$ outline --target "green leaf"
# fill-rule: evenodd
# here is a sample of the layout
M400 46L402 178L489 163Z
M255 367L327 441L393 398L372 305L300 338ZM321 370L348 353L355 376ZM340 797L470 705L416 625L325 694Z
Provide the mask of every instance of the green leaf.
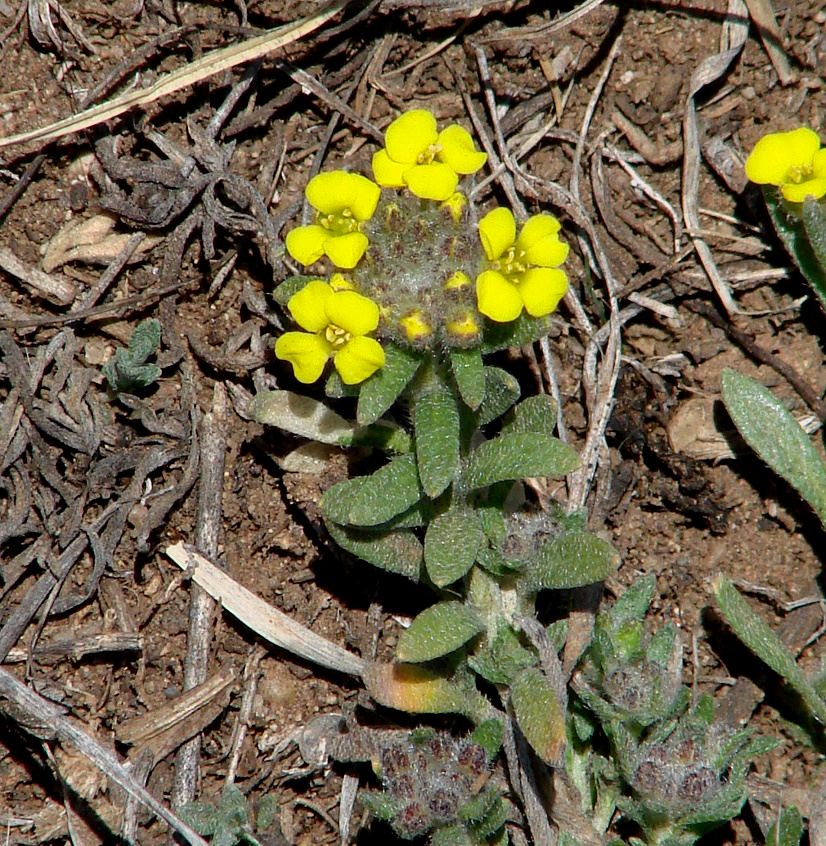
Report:
M276 302L285 307L291 298L305 287L308 283L317 279L317 277L306 275L294 275L288 277L277 286L273 295Z
M397 657L400 661L416 663L433 660L456 650L484 629L484 624L473 610L462 603L450 601L435 604L418 615L400 637L397 648Z
M149 386L161 376L161 369L154 363L146 364L147 359L156 353L160 345L161 335L161 324L159 320L151 318L143 321L134 329L126 349L120 348L110 360L105 363L102 369L112 390L118 392L128 392Z
M262 797L258 804L256 818L256 830L263 831L269 828L275 820L275 816L279 809L279 802L277 798L274 794L270 793Z
M443 587L463 577L470 569L474 563L483 538L481 523L478 516L475 512L466 513L450 512L435 518L428 527L425 538L424 549L425 564L429 576L437 587Z
M497 755L502 744L504 729L503 721L499 718L492 718L484 721L478 725L471 735L471 739L485 750L489 761L492 761Z
M508 819L508 806L498 797L484 818L477 823L473 824L472 829L475 835L484 842L496 832L502 828Z
M487 486L500 481L521 479L531 477L562 477L576 468L580 462L577 453L570 447L552 436L532 433L502 435L479 446L468 459L464 479L470 489Z
M322 403L308 396L284 390L274 390L260 393L254 397L249 406L249 413L256 422L277 427L292 434L319 442L338 446L342 444L342 440L352 440L357 430L355 425L342 417Z
M518 399L521 393L518 382L511 374L499 368L493 367L485 367L485 397L476 412L476 423L477 427L483 426L505 413Z
M739 592L728 580L718 575L711 584L723 615L739 639L772 669L788 682L791 687L797 692L821 723L826 723L826 703L810 680L798 666L793 655L778 637L751 608Z
M788 203L777 188L773 186L765 186L763 190L764 199L775 229L783 244L818 297L822 307L826 310L826 265L818 261L816 251L822 247L822 241L817 239L818 218L823 216L822 210L817 208L820 204L812 199L802 206ZM812 242L809 230L813 233L816 241Z
M472 839L464 826L460 825L452 825L438 828L434 831L430 839L430 846L476 846L476 841Z
M415 459L411 454L394 459L370 476L362 477L338 483L325 492L321 501L321 509L325 518L341 525L374 526L384 523L401 514L417 503L422 494Z
M361 675L368 693L380 704L410 713L455 713L464 714L475 720L479 720L479 714L491 709L488 702L478 692L464 690L428 668L417 664L394 664L370 662Z
M527 398L517 405L511 413L510 420L502 427L502 433L538 433L551 434L557 426L557 407L553 398L545 394Z
M528 742L544 762L552 766L561 766L564 756L566 737L564 709L547 678L537 668L527 668L516 677L511 687L511 704L518 724Z
M469 666L487 681L496 684L510 684L515 676L522 670L538 663L538 658L536 654L524 648L516 632L505 621L500 621L493 641L490 646L468 659Z
M652 600L656 586L656 576L651 573L638 580L635 584L623 593L609 610L598 615L598 621L610 621L611 630L617 630L627 623L640 621L644 618Z
M530 344L546 336L549 332L553 322L550 315L536 319L524 313L518 319L508 323L502 323L486 320L484 330L484 339L482 345L482 353L486 354L504 349Z
M619 555L611 545L597 536L587 533L568 533L555 541L544 546L540 551L531 570L532 587L540 589L569 589L602 581L617 570L620 561Z
M403 808L403 804L389 794L384 792L359 790L359 800L370 813L378 819L388 822Z
M471 821L480 820L484 818L492 808L493 804L499 797L498 791L492 787L488 787L469 799L469 800L459 807L458 812L458 817L464 820Z
M493 576L504 577L512 576L521 572L525 569L525 564L521 562L515 562L507 559L496 549L483 545L480 549L477 555L477 564Z
M211 836L221 824L221 817L218 809L208 802L190 802L180 807L179 812L180 817L199 834L203 836Z
M443 384L433 383L422 391L416 401L413 411L416 453L423 490L432 498L439 496L455 478L459 467L460 431L459 413L452 394Z
M380 420L374 424L355 430L351 438L341 437L340 446L345 447L356 447L360 446L375 447L387 452L408 453L413 450L413 440L410 434L397 425L388 421Z
M332 399L340 399L352 397L359 395L359 385L346 385L342 380L336 369L331 369L325 381L325 395Z
M375 422L388 410L399 397L415 374L422 361L422 357L411 350L407 350L390 343L385 343L385 365L381 368L361 386L357 410L357 419L360 424L365 425Z
M485 372L479 347L473 347L468 349L451 349L450 355L452 368L459 392L465 403L473 410L477 410L485 397L486 387L486 381Z
M415 582L419 580L423 558L422 545L412 532L403 530L390 531L383 533L340 526L330 521L327 525L329 533L340 546L363 560L381 569L407 577Z
M768 846L798 846L801 840L803 832L803 824L801 814L795 806L781 808L780 819L770 828L765 841Z
M806 434L790 413L767 389L737 371L725 370L722 377L722 396L728 412L743 438L768 465L798 491L817 513L822 523L826 526L826 467Z
M497 507L484 507L479 509L479 513L483 530L485 535L493 546L500 549L506 540L507 530L501 509Z

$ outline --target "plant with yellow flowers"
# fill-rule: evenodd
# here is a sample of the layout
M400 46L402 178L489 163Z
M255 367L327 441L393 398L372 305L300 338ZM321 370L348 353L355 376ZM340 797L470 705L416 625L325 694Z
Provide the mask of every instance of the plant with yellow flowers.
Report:
M440 129L431 112L413 109L389 124L385 147L372 157L373 178L342 172L321 173L305 189L315 220L288 233L285 250L304 271L281 282L275 295L298 327L280 336L274 350L300 383L312 384L326 374L326 394L332 398L356 398L354 422L318 401L284 389L258 395L250 409L257 420L321 442L343 446L372 444L388 454L375 472L336 484L324 493L320 506L329 533L340 546L374 566L433 588L436 599L400 635L394 662L371 662L362 676L371 695L381 705L416 714L457 713L475 725L472 740L492 761L500 746L506 719L513 719L538 757L554 767L568 763L583 785L601 777L582 760L587 730L635 731L635 742L645 743L636 711L618 713L609 706L614 671L639 675L641 661L657 680L646 709L646 727L658 725L663 744L680 719L694 725L674 670L674 637L651 650L640 634L634 655L622 652L622 625L606 634L597 652L585 656L595 668L580 689L575 729L559 653L564 641L564 625L545 628L536 622L536 598L541 591L573 589L605 579L618 566L618 555L606 541L585 530L585 513L566 513L559 505L540 510L525 505L521 482L532 477L562 478L578 466L576 451L554 436L558 411L548 395L520 399L519 383L508 372L485 362L485 355L542 338L569 283L564 266L569 253L558 219L544 212L517 223L510 209L498 207L480 213L460 188L487 161L466 130L456 124ZM408 788L417 780L410 743L378 771L388 793L369 800L372 811L408 838L431 831L437 844L502 843L507 810L494 791L470 780L459 796L453 785L467 770L450 744L448 764L430 792ZM732 761L743 743L729 743L722 757L717 736L702 747L709 775L708 803L722 791L728 803L691 816L697 831L727 818L723 812L743 797L739 768L735 786ZM612 764L613 809L634 792L635 747L627 746L622 772ZM629 814L649 825L648 805L628 802ZM396 404L406 424L383 419ZM687 844L697 838L675 823ZM483 755L478 776L488 771ZM429 754L419 768L432 768Z
M822 307L826 310L826 148L822 147L818 134L808 127L800 127L791 131L767 134L759 140L746 162L745 169L747 177L753 182L762 186L764 199L775 229L784 245L819 298Z

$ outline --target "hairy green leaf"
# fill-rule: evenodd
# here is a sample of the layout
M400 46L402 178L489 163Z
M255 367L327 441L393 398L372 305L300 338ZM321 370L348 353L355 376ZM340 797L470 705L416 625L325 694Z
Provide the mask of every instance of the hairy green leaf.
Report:
M394 423L387 421L379 420L374 424L357 429L353 434L351 438L343 437L340 442L340 446L345 447L365 446L379 448L385 452L408 453L413 450L413 440L410 434Z
M367 666L362 675L366 689L377 703L410 713L458 713L468 715L475 719L490 706L478 692L463 690L440 674L417 664L393 664L373 662Z
M802 209L786 202L778 188L766 185L763 190L764 199L775 229L785 247L818 297L822 307L826 310L826 266L819 261L807 230L816 228L818 212L815 207L821 204L811 198L807 216L805 202ZM822 247L822 241L816 241L817 248Z
M517 380L508 372L496 367L485 367L485 397L476 412L476 423L477 427L483 426L502 415L519 399L520 389Z
M332 399L340 399L357 396L359 395L359 385L346 385L341 378L337 371L334 368L330 370L325 382L325 395Z
M774 671L788 682L822 723L826 723L826 703L810 680L797 665L795 658L771 628L753 611L734 585L722 576L717 576L712 583L712 588L724 617L739 639Z
M504 731L504 724L500 718L491 718L486 720L479 724L472 734L471 739L476 743L483 747L487 755L489 761L493 760L497 755L502 743Z
M402 634L399 639L397 650L397 657L399 661L418 663L435 659L453 652L483 630L484 625L476 613L463 603L450 601L435 604L419 614Z
M322 403L310 397L284 390L274 390L260 393L254 397L249 406L249 413L256 422L275 426L293 434L323 443L339 446L344 438L352 440L356 432L356 426L342 417Z
M779 818L769 830L764 842L769 846L798 846L801 840L803 832L803 824L801 815L796 806L781 808Z
M217 829L222 821L218 809L208 802L191 802L183 805L179 810L180 817L199 834L203 836L211 836Z
M479 675L493 684L510 684L515 676L523 669L538 664L538 658L536 654L524 648L517 634L509 624L501 620L497 628L497 633L490 645L468 659L469 666Z
M553 766L561 766L564 756L566 738L564 709L547 678L537 668L527 668L519 673L511 687L511 702L517 722L526 739L543 761Z
M425 537L424 549L425 565L429 576L437 587L443 587L460 579L470 570L476 558L483 536L480 519L476 512L449 512L434 519L428 527Z
M133 331L127 347L118 349L115 354L102 368L111 389L117 392L128 392L149 386L161 376L161 368L153 363L147 363L147 359L156 353L159 347L161 338L161 323L158 319L150 318L141 322Z
M425 492L432 498L439 496L455 478L459 467L460 433L460 423L459 414L450 391L442 384L435 382L422 391L416 401L413 411L416 453L422 486Z
M620 556L611 545L597 536L587 533L568 533L555 541L544 546L540 551L531 570L532 585L540 589L568 589L595 583L603 580L616 571L620 562Z
M479 566L487 572L495 576L502 577L512 576L521 572L526 568L524 562L517 562L506 559L499 550L483 544L477 555L477 562Z
M826 467L806 434L786 408L765 388L737 371L725 370L722 377L722 396L728 412L743 438L768 465L798 491L817 513L822 523L826 526Z
M551 434L556 427L557 419L557 408L554 399L545 393L535 396L526 398L514 408L507 423L502 427L502 433L538 433Z
M464 479L468 487L472 489L487 486L500 481L521 479L531 477L562 477L576 468L579 462L577 454L572 448L552 436L532 433L502 435L479 446L468 459Z
M279 809L279 800L272 792L262 797L258 803L256 815L256 829L259 831L264 831L270 827L275 820L275 816Z
M402 575L416 582L419 580L423 558L422 545L412 532L404 530L396 530L385 532L379 532L342 526L329 522L327 528L334 540L343 548L367 562L386 571Z
M461 825L453 825L449 826L443 826L436 829L430 838L430 846L476 846L477 841L471 838L465 827Z
M385 523L415 505L422 496L415 459L412 455L404 455L394 459L370 476L362 477L338 483L325 492L321 501L321 509L325 518L341 525L374 526Z
M530 344L548 335L553 321L550 315L544 317L534 318L524 313L514 321L503 323L486 320L484 330L484 339L482 345L482 353L486 354L504 349Z
M477 410L485 397L486 385L485 372L479 347L473 347L468 349L452 349L450 355L453 372L461 397L471 410Z
M392 406L410 382L422 362L422 357L414 352L397 346L391 343L385 342L385 365L361 385L357 410L357 419L360 424L365 425L375 422Z

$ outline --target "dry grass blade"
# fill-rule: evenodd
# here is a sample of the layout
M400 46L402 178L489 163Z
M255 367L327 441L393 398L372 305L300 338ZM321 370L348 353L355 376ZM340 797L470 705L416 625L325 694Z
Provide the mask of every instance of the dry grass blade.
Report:
M350 0L335 0L325 6L316 14L232 46L216 50L189 64L164 76L149 88L132 92L45 127L16 135L0 140L0 148L31 141L46 141L94 126L123 114L135 106L143 106L195 84L228 69L263 56L297 41L321 27L349 4Z
M187 570L194 564L193 581L217 601L222 603L223 608L268 641L305 659L325 667L360 677L365 667L364 660L309 630L282 612L268 604L224 573L198 553L179 542L165 550L170 559L182 569Z

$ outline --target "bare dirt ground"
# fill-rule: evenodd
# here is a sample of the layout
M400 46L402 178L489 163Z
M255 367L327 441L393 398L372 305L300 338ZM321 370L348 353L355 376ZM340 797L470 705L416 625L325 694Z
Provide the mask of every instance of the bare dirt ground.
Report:
M419 106L483 132L494 153L509 159L476 202L512 201L559 215L573 248L570 273L581 314L566 300L547 348L515 350L504 360L528 394L559 389L571 444L581 448L594 413L582 367L590 334L606 324L611 307L602 268L610 267L623 323L621 366L603 452L588 500L594 529L605 533L622 554L622 568L606 589L607 600L648 572L659 577L653 617L679 626L686 650L687 681L785 742L751 775L757 799L714 840L741 844L760 839L758 824L794 799L803 809L821 758L790 725L775 683L725 632L711 610L709 580L720 572L733 579L791 643L806 671L821 664L820 605L787 610L789 601L818 597L824 539L815 517L752 455L729 456L713 424L723 368L735 367L771 387L796 414L820 422L825 381L823 314L771 235L756 192L743 181L742 161L761 134L806 124L825 135L826 2L773 2L780 39L752 24L745 44L721 75L695 94L691 75L720 50L724 27L749 24L747 6L723 1L587 4L557 25L541 3L388 2L350 5L327 24L253 63L219 73L78 134L0 148L0 657L3 669L26 683L112 753L164 804L182 796L217 797L228 773L248 796L277 795L281 835L289 844L340 842L338 803L345 775L371 776L355 767L308 768L294 741L311 717L356 707L360 685L267 645L230 616L210 608L163 551L178 541L197 544L243 586L313 630L359 655L391 655L402 624L424 606L427 594L335 551L320 526L319 493L352 471L345 455L331 452L312 474L282 462L299 441L249 421L246 404L256 390L297 385L271 352L280 317L271 292L286 272L243 185L255 186L279 229L296 217L303 187L323 163L367 171L377 136L401 110ZM265 0L219 4L170 0L0 0L0 139L44 126L129 89L137 92L207 52L319 11L317 3ZM168 828L126 796L77 750L11 707L0 722L0 836L11 842L112 843L124 824L139 843L161 843ZM116 398L107 388L101 367L147 316L162 321L161 378L150 389ZM182 706L192 603L202 610L208 692L189 712ZM605 261L595 269L577 212L547 185L565 186L592 220ZM174 786L176 754L199 731L197 782ZM686 215L686 159L699 152L698 228ZM738 313L730 313L697 256L701 238ZM246 71L252 83L211 134L209 123ZM358 832L363 819L357 805L350 832L362 842L391 835L384 827ZM686 109L695 109L700 149L686 149ZM142 717L186 715L169 729L145 727ZM795 385L777 370L778 360L793 370ZM780 50L773 66L761 37ZM759 685L744 694L741 676Z

